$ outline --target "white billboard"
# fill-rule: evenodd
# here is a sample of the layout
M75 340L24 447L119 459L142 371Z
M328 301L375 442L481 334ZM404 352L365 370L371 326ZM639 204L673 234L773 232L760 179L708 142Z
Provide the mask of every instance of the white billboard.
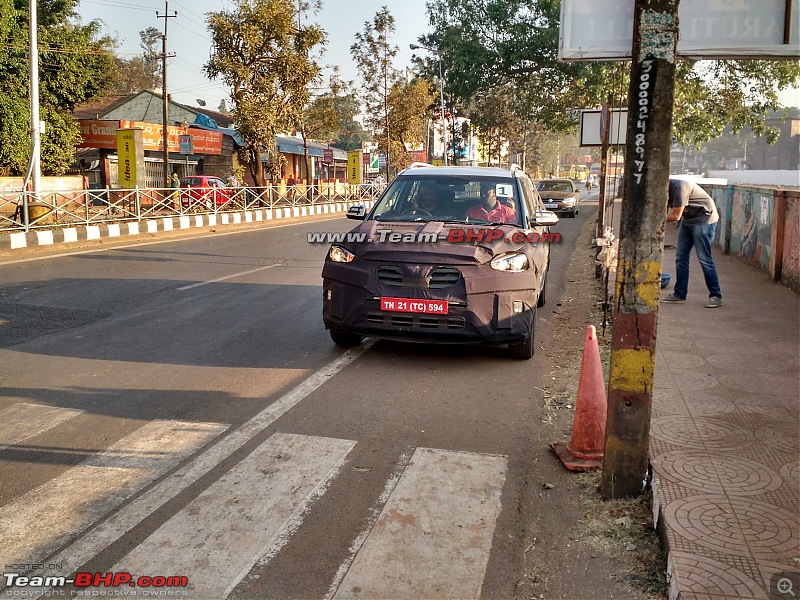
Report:
M678 9L679 22L678 57L696 59L756 59L761 58L800 59L800 0L681 0ZM631 60L634 0L562 0L559 56L560 60Z
M580 121L580 141L579 146L602 146L602 134L603 118L601 109L581 110ZM617 109L610 111L609 130L609 145L622 145L626 143L627 114L627 109Z

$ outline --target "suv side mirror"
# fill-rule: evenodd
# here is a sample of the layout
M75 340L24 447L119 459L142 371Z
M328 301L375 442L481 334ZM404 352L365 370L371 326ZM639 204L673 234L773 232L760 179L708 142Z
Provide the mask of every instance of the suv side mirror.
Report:
M354 205L349 208L345 216L349 219L360 220L364 220L366 215L366 207L363 205Z
M534 216L530 220L530 226L554 226L559 222L559 218L553 211L543 210L536 210Z

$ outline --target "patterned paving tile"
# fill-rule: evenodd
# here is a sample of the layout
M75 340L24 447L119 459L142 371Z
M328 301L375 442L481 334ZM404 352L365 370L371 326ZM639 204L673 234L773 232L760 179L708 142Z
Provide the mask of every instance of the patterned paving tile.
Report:
M651 424L651 436L669 443L686 448L712 450L737 449L752 444L755 440L754 434L746 429L734 426L718 420L709 418L693 418L687 415L678 415L656 419Z
M755 579L736 569L729 564L696 554L679 552L670 552L668 568L668 572L673 575L676 571L680 573L680 590L676 590L674 596L671 588L670 598L677 598L680 591L680 598L711 598L716 597L767 600L768 596L762 581ZM671 583L677 584L676 577L671 577Z
M750 367L750 372L727 372L725 378L726 384L748 393L756 393L763 392L775 395L798 396L798 378L794 376L779 375L751 371L759 369L757 364Z
M800 412L797 399L787 396L751 396L738 398L736 402L737 409L743 412L761 417L766 420L779 422L783 421L795 423L796 426L800 427Z
M752 353L749 351L745 353L726 353L714 354L707 357L706 362L713 367L736 373L744 373L749 372L756 363L759 370L761 373L790 375L797 372L797 364L794 360L778 361L773 360L772 352L770 355L770 360L763 360L755 361Z
M774 446L785 451L794 457L800 455L800 432L794 423L773 422L769 425L762 425L755 430L755 437L760 441Z
M739 458L734 456L714 456L710 461L708 454L702 451L675 451L658 455L652 461L652 466L663 478L680 482L683 486L710 494L757 495L777 489L782 485L783 481L779 473L757 462Z
M784 558L788 560L800 553L800 541L798 537L797 516L793 513L773 505L748 498L726 498L710 495L701 495L677 500L664 507L665 518L677 534L690 540L701 547L732 555L768 559Z

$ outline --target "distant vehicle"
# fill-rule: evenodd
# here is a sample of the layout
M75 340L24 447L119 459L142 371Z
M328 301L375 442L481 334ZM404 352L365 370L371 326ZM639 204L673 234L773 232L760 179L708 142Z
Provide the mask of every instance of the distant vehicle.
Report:
M547 275L550 262L551 225L558 223L557 215L545 209L528 176L522 170L460 166L448 167L421 166L405 169L394 178L368 215L365 206L351 207L347 217L364 221L342 242L331 245L323 269L323 321L334 343L343 346L357 346L365 336L425 343L470 343L507 344L511 357L526 359L533 357L536 308L544 305Z
M575 184L571 179L565 178L554 179L545 179L540 181L537 188L546 209L564 213L569 217L574 217L578 212L578 205L580 202L580 194Z
M231 190L222 179L213 176L199 175L193 176L185 176L180 179L180 195L183 208L187 208L200 205L205 208L210 208L228 203L231 198Z

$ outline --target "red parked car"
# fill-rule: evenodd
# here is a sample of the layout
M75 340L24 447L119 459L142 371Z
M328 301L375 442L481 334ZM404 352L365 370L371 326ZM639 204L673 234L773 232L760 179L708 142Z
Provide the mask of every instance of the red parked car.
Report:
M223 180L217 177L204 175L194 175L180 178L181 198L182 207L187 208L198 205L208 208L225 204L231 200L231 190L227 186Z

